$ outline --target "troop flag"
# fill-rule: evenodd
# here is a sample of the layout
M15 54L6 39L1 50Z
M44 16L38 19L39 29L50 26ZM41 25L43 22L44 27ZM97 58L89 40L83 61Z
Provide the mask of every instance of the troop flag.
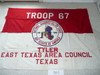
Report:
M87 9L41 9L13 8L9 8L8 11L5 24L0 34L0 69L28 69L39 70L58 69L100 69L100 53L97 47L96 42L94 37L93 32L89 19L89 17Z

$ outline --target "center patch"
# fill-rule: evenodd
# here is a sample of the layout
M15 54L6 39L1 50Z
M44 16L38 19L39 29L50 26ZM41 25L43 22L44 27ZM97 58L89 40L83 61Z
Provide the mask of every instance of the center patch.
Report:
M63 36L63 30L61 26L56 22L51 20L43 20L41 21L36 24L35 25L32 29L32 36L35 42L39 44L39 45L46 46L46 47L56 45L58 43L59 43Z

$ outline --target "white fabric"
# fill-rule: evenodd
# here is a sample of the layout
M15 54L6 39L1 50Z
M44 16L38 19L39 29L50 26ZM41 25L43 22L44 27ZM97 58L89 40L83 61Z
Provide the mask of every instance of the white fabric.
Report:
M27 69L40 70L57 69L86 69L84 68L91 69L96 69L100 68L100 60L99 56L100 58L100 53L96 45L94 35L91 33L80 34L70 33L64 33L62 40L56 45L52 47L58 47L58 51L63 54L61 55L64 57L60 58L55 58L58 59L58 64L54 65L55 64L43 64L45 65L41 64L36 64L36 59L52 59L50 58L54 59L53 57L47 58L47 57L45 58L44 56L40 58L37 57L37 58L32 57L28 58L23 58L21 54L21 52L38 52L37 47L43 47L39 45L35 42L34 41L32 37L31 33L0 33L0 50L1 54L3 52L18 52L18 53L17 57L1 57L0 60L0 68L3 69L3 68L8 69ZM89 52L89 53L92 57L93 58L85 57L65 57L65 52ZM43 56L45 53L46 52L42 52ZM3 54L6 55L6 54L7 53Z

